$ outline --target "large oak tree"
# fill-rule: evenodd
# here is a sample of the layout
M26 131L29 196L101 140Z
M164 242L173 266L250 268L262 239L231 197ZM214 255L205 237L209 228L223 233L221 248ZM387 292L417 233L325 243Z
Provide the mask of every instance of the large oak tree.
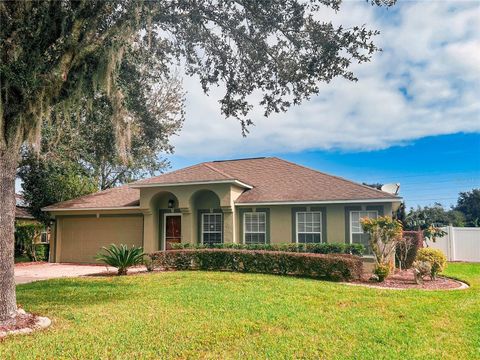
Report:
M251 99L258 99L267 116L273 112L283 111L319 92L319 82L328 82L335 77L356 80L350 69L351 63L368 61L377 48L371 40L377 31L367 29L362 25L350 28L336 27L331 23L318 20L318 16L325 7L339 10L341 0L195 0L146 1L136 0L55 0L51 1L0 1L0 291L0 322L16 313L15 286L13 268L14 184L21 146L26 142L38 145L43 121L49 118L52 111L65 115L63 121L68 121L68 115L101 90L106 94L113 110L112 118L118 154L128 159L129 127L137 120L127 110L122 84L117 77L123 54L136 48L141 56L158 59L157 65L167 77L172 65L181 61L187 75L197 75L206 93L212 85L223 84L226 92L219 103L224 116L237 118L245 131L251 122L247 115L252 107ZM390 4L392 0L372 0L373 5Z

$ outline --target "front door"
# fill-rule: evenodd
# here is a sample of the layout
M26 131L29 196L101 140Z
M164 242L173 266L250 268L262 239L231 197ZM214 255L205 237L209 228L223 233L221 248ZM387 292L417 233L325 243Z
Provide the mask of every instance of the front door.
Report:
M181 215L169 215L165 217L165 233L166 251L171 249L170 243L181 243Z

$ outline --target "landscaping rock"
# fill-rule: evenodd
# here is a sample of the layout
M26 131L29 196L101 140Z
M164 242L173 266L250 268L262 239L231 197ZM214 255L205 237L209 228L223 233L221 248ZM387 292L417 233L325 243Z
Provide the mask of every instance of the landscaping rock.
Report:
M9 320L0 325L0 339L4 338L7 336L14 335L27 334L37 330L41 330L46 328L51 325L51 320L46 317L42 317L32 314L26 313L23 309L19 309L16 315Z

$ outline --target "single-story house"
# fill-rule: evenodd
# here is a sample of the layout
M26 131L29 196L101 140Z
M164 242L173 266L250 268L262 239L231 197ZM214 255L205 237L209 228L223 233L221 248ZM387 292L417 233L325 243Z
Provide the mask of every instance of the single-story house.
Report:
M330 175L274 157L205 162L154 177L49 206L44 209L50 213L55 222L54 238L51 242L51 260L57 262L69 262L90 263L102 247L112 243L142 246L146 252L168 249L170 243L285 243L289 242L308 243L368 243L367 235L363 233L360 223L361 218L392 214L402 202L400 197L335 176Z
M15 222L18 224L34 224L38 226L41 230L35 238L34 241L36 243L49 243L49 234L48 229L39 222L31 213L31 209L25 201L24 197L20 194L15 194L16 203L15 214Z
M31 214L29 206L26 203L22 195L20 194L15 194L16 205L15 214L15 220L17 221L30 222L35 222L35 217Z

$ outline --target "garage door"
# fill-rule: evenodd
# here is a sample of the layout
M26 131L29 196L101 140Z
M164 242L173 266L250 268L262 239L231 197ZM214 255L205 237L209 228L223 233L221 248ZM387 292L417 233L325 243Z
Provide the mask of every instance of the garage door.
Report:
M113 243L118 244L125 244L129 246L142 246L143 228L143 215L136 216L114 216L95 218L97 217L65 217L61 219L60 229L57 240L57 243L60 248L60 262L95 263L95 256L100 251L102 246L107 246Z

